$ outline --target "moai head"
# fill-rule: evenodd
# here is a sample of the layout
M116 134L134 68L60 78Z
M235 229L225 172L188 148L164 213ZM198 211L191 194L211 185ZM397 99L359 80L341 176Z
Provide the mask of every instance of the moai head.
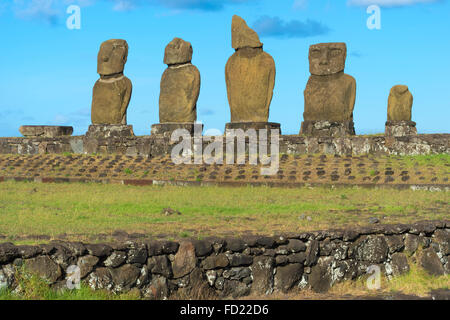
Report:
M253 48L260 48L264 45L260 42L258 34L255 31L248 27L244 19L236 15L234 15L232 19L232 47L236 50L246 47Z
M127 60L128 50L128 45L125 40L117 39L112 39L106 41L101 44L99 53L98 54L98 59L97 73L104 76L107 75L111 75L121 73L124 71L124 67Z
M346 43L321 43L321 44L310 45L309 55L310 71L311 75L316 75L320 76L329 75L335 74L341 72L345 69L345 64L347 52Z
M193 53L193 50L190 42L185 41L180 38L175 38L165 47L164 64L171 65L191 62Z

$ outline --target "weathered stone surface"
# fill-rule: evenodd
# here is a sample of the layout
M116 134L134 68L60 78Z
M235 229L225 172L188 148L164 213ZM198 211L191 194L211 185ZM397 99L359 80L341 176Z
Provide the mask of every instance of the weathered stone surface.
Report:
M26 137L32 137L51 138L63 136L68 136L72 135L73 131L73 127L69 126L52 126L40 125L42 126L36 125L25 125L18 128L21 134Z
M110 269L106 268L98 268L94 272L90 273L88 280L88 283L89 287L95 290L100 289L112 290L114 285L113 284L112 277L110 271Z
M411 113L413 102L413 97L409 89L406 85L395 85L390 91L388 102L387 121L411 121Z
M316 265L312 267L311 272L308 279L311 287L313 291L322 293L327 291L331 288L332 282L331 266L332 258L330 257L320 257L318 260Z
M121 267L114 269L110 269L111 276L114 284L114 291L120 292L131 289L131 288L136 282L140 275L140 269L130 264L126 264Z
M445 271L443 266L438 256L435 251L431 248L427 248L421 253L420 258L420 265L430 274L436 276L444 275Z
M355 130L353 121L333 122L321 120L322 121L303 121L301 125L301 129L300 134L308 136L321 137L342 137L351 135L355 135Z
M252 256L238 253L234 253L236 254L227 255L228 259L230 262L230 266L234 267L239 266L247 266L252 264L253 262L253 258Z
M173 65L187 63L192 61L193 50L190 42L185 41L180 38L174 38L166 47L164 57L164 63L168 65Z
M386 239L388 245L389 251L391 254L395 252L401 251L404 247L403 237L400 235L393 235L391 236L387 236Z
M175 279L180 278L190 273L196 266L197 259L195 253L195 248L192 242L182 242L179 248L174 260L172 264L173 275Z
M210 254L213 250L211 243L207 241L203 240L195 240L193 242L195 249L196 255L199 257L203 257Z
M276 272L274 279L274 286L276 290L280 290L284 293L286 293L291 289L301 280L303 273L303 264L289 264L289 265L277 267Z
M15 277L16 269L11 263L7 265L2 266L4 267L0 267L0 291L3 289L12 289L15 284Z
M111 124L95 124L89 126L88 130L85 135L86 139L85 138L86 152L91 153L98 151L97 150L95 145L95 149L89 145L93 143L97 143L96 139L121 138L127 138L134 137L133 127L131 125Z
M416 123L412 121L388 121L386 122L385 131L385 136L388 137L402 137L410 135L416 135L417 133Z
M450 255L450 233L449 231L440 229L441 230L436 230L432 238L432 241L438 244L439 249L439 253L440 251L442 255Z
M263 46L263 45L260 41L258 36L256 32L250 28L249 28L244 19L236 15L234 15L232 19L232 28L231 32L232 36L232 47L237 50L243 48L247 47L254 48L259 48Z
M99 258L94 256L88 255L89 256L80 257L77 264L80 269L80 275L81 279L86 277L93 269L97 264L99 262Z
M199 123L186 122L182 122L178 123L170 122L172 123L163 123L153 124L151 127L151 135L160 138L166 138L171 139L174 131L177 131L177 134L182 132L182 135L187 135L191 137L195 135L201 136L203 129L204 125Z
M127 59L128 49L128 45L125 40L115 39L102 42L98 56L98 73L101 77L96 83L93 90L93 97L91 114L92 124L126 124L126 113L131 96L132 88L131 81L123 75L124 67Z
M408 234L405 235L405 251L410 255L414 254L418 248L419 244L419 237L416 235L408 233Z
M149 241L151 242L147 242L148 255L151 256L166 254L174 254L178 251L180 244L176 242L172 241Z
M159 115L160 123L194 123L197 119L197 110L196 106L200 91L200 73L194 65L189 63L181 65L170 66L165 70L161 78L159 104Z
M231 114L231 122L267 122L269 117L269 109L273 94L273 90L275 83L275 63L272 57L260 48L243 48L236 51L229 59L226 66L226 77L227 91Z
M229 265L229 261L226 255L222 253L221 254L208 256L205 260L202 261L202 267L206 270L208 270L227 267Z
M89 254L98 257L105 257L111 254L112 250L113 249L109 246L104 244L87 244L86 247L87 251L88 249Z
M354 78L344 73L345 63L347 51L345 43L324 43L311 46L309 52L310 71L311 75L308 81L304 94L304 112L301 133L315 135L319 133L330 136L336 136L339 134L354 134L353 119L353 111L355 103L356 93L356 82ZM333 125L333 123L344 123L341 125ZM331 130L337 128L339 130Z
M305 121L327 121L331 123L336 122L346 122L348 123L353 121L353 113L356 95L356 80L351 76L341 72L333 75L321 76L312 75L309 79L304 93L305 103L305 109L303 116Z
M128 243L129 247L128 254L127 263L133 264L137 263L138 264L144 264L147 260L148 253L147 252L147 248L145 244L143 243L138 243L130 242Z
M347 48L345 43L322 43L318 44L310 45L309 52L309 67L311 75L322 76L336 74L344 71L347 53Z
M18 248L11 243L2 243L4 244L0 244L0 264L4 264L8 263L18 256L19 252Z
M127 256L127 255L125 252L121 251L113 251L111 255L107 257L107 259L102 263L107 267L116 268L120 266L125 263Z
M37 275L44 279L45 279L51 283L55 283L61 276L62 274L60 266L57 264L47 256L38 256L38 257L26 260L25 263L26 268L32 273Z
M272 57L263 51L262 46L256 33L248 27L242 18L234 16L232 26L232 44L236 51L227 62L225 71L228 97L231 113L231 122L267 122L269 115L269 107L272 99L275 82L275 63Z
M390 264L392 271L392 276L396 276L409 272L410 268L406 255L402 253L393 253L391 259L392 260ZM388 268L386 265L386 269Z
M227 237L225 245L225 249L234 252L241 252L245 249L246 245L244 241L242 239L228 238Z
M361 261L373 263L382 263L386 259L389 249L385 237L381 236L370 235L368 236L363 236L350 246L349 251L349 256Z
M305 265L307 266L311 266L317 262L319 251L319 242L316 240L311 240L309 243L309 244L306 251L306 258Z
M296 239L289 239L289 241L287 245L287 250L290 252L295 253L306 250L306 245L303 241Z
M251 290L253 294L260 295L266 295L271 294L273 290L274 280L274 260L272 257L258 256L260 257L255 257L253 263L250 267L252 273L253 279Z
M167 280L165 277L160 276L156 276L154 277L153 277L149 285L145 288L143 296L151 300L165 300L168 298L169 294L169 290Z
M147 265L149 270L152 274L159 274L167 278L173 277L172 276L172 269L171 264L167 256L163 255L159 256L154 256L149 258L148 261Z

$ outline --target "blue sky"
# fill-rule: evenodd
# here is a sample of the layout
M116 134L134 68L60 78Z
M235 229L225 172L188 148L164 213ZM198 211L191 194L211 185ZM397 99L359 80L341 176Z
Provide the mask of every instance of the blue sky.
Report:
M233 53L231 46L231 19L234 14L242 16L259 34L265 50L274 57L277 70L276 83L270 111L270 121L280 122L284 134L297 134L302 120L303 108L303 91L309 76L308 57L309 45L321 42L346 42L348 49L346 73L355 77L357 82L357 96L354 115L357 134L383 132L386 119L388 93L393 84L407 84L414 96L413 119L422 133L449 132L450 108L450 40L450 0L224 0L220 1L192 0L0 0L0 27L2 31L1 59L3 76L0 80L0 136L19 136L18 127L24 124L72 125L76 134L84 134L90 122L90 110L93 85L98 78L96 71L96 57L101 41L113 38L126 39L129 45L129 54L125 74L133 81L133 93L128 110L128 123L133 125L136 135L149 135L151 124L158 122L158 102L160 77L166 67L163 63L164 47L175 37L180 37L192 43L194 51L193 62L200 70L202 81L198 106L198 119L205 124L205 128L222 130L230 118L224 75L225 62ZM81 6L81 30L69 30L66 26L67 8L71 3ZM370 15L365 11L370 4L378 4L381 8L381 30L368 30L366 23Z

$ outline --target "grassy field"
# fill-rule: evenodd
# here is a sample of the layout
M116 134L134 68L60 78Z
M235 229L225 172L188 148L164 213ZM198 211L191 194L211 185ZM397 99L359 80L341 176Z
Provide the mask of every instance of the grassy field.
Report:
M44 242L24 237L32 235L47 235L53 238L65 237L70 240L93 241L100 235L102 241L118 229L130 233L142 233L153 237L178 239L188 237L222 236L253 233L267 235L369 224L369 218L377 218L382 223L412 222L420 220L449 218L450 200L447 192L375 189L366 189L350 187L333 189L323 187L290 189L262 187L186 187L164 186L141 187L133 186L72 183L68 184L43 184L28 182L0 182L0 240L20 243ZM180 213L165 214L163 209L169 207Z

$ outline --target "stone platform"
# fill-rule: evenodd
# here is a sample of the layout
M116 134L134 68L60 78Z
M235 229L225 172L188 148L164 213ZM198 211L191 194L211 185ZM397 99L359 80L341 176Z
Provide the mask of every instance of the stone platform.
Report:
M280 135L281 135L281 126L279 123L269 122L231 122L226 124L225 128L225 132L230 132L230 130L234 130L241 129L245 132L250 129L253 129L257 131L262 130L267 130L268 136L271 132L271 130L278 130Z

